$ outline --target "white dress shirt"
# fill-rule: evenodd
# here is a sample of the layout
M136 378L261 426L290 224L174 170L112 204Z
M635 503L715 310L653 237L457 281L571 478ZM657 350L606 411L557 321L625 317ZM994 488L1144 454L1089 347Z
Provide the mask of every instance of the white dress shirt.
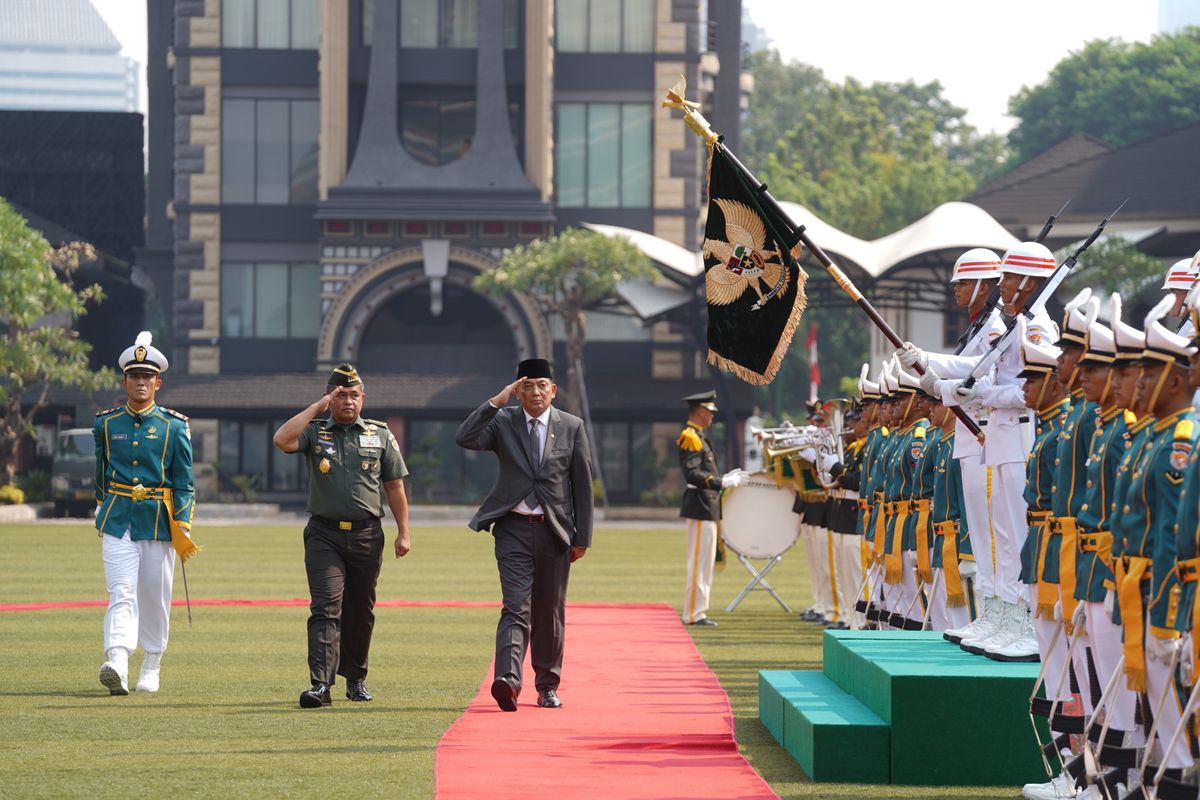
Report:
M540 416L536 417L539 423L537 427L538 449L542 456L539 462L544 459L548 432L548 424L550 416L549 406ZM525 514L541 514L540 504L530 508L524 498L513 509L516 513ZM525 424L525 434L528 438L530 420L536 419L522 408Z

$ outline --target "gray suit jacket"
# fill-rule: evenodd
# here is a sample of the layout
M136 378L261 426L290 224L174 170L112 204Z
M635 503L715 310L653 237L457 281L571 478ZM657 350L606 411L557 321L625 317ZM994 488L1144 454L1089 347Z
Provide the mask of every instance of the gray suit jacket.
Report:
M499 473L496 483L468 525L475 531L487 530L533 491L536 495L549 525L567 545L577 547L589 547L591 543L593 516L593 491L589 445L582 419L552 407L540 468L534 472L528 446L528 434L521 406L497 409L486 401L462 423L456 434L456 443L465 449L496 452L499 464Z

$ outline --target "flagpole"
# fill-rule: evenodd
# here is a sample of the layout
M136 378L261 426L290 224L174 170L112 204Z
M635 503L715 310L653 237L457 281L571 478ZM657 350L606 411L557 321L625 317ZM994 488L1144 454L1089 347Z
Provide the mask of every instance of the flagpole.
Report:
M699 112L699 104L684 98L685 82L682 78L667 94L667 99L661 103L663 107L681 110L688 127L705 141L709 147L722 149L731 162L753 186L760 202L769 207L781 221L789 221L790 217L768 191L767 186L758 180L732 152L721 144L721 138ZM790 229L793 240L782 244L789 250L798 242L803 244L821 264L834 281L862 310L894 347L903 347L903 340L851 280L807 234L803 225ZM980 442L984 442L984 433L980 427L961 406L947 406L970 433ZM913 367L920 375L926 370L917 362Z

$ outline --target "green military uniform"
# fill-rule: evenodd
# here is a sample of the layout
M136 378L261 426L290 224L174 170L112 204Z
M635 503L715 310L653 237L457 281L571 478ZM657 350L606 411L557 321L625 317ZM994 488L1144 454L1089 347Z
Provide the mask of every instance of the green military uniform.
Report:
M1087 470L1086 463L1097 421L1097 405L1086 400L1081 390L1073 390L1071 394L1071 408L1064 421L1058 438L1055 460L1055 481L1052 494L1049 547L1059 554L1058 573L1051 582L1060 584L1063 620L1072 620L1075 606L1076 558L1078 547L1078 530L1077 517L1083 504L1086 493Z
M1111 566L1112 538L1109 520L1111 500L1117 469L1124 451L1125 433L1135 418L1132 413L1116 407L1101 411L1097 410L1097 428L1093 435L1086 465L1086 493L1077 518L1079 532L1076 559L1076 599L1085 602L1103 602L1107 588L1114 580Z
M362 684L368 671L368 655L373 628L377 578L381 569L384 535L381 520L384 512L385 484L403 479L408 473L396 439L384 422L360 417L347 424L338 423L330 413L329 418L313 420L300 432L297 448L308 466L309 492L307 507L311 517L304 531L305 563L311 598L308 625L308 661L313 688L331 686L339 673L347 679L350 699L371 699ZM328 385L351 388L363 384L354 367L345 362L333 371ZM350 694L362 689L362 696Z
M1070 401L1065 398L1049 408L1038 413L1035 440L1026 463L1027 479L1024 497L1027 505L1028 535L1021 552L1021 581L1027 585L1040 584L1043 579L1053 578L1052 583L1057 583L1057 553L1049 541L1048 521L1051 511L1055 474L1055 460L1059 434L1070 408ZM1052 618L1054 605L1057 600L1055 590L1044 594L1039 591L1037 614L1048 619Z
M188 418L170 409L153 404L137 413L127 405L97 413L93 428L96 450L95 490L97 503L96 527L102 533L120 538L128 531L133 541L171 541L171 520L184 530L190 528L194 507L194 492L192 478L192 451Z
M969 578L964 582L959 572L959 561L973 559L968 531L965 525L965 504L960 463L954 456L955 429L951 429L941 435L934 459L934 493L932 499L931 522L934 534L930 566L943 569L948 607L972 606L973 598L973 582ZM974 617L973 610L968 615Z
M1155 419L1150 415L1146 415L1129 426L1124 436L1123 448L1114 478L1111 501L1109 507L1108 520L1112 534L1112 554L1113 564L1123 563L1124 556L1129 552L1130 538L1120 520L1126 505L1134 467L1151 441ZM1113 618L1114 624L1121 624L1121 611L1119 602L1114 602ZM1116 574L1106 587L1116 592Z

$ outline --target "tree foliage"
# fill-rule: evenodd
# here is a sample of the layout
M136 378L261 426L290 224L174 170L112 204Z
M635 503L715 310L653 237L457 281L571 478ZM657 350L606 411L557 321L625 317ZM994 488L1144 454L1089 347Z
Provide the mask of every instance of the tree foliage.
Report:
M637 279L651 280L657 274L648 257L627 239L610 237L583 229L568 229L555 236L515 247L505 253L498 267L477 277L474 284L477 289L490 294L527 293L535 298L544 312L558 315L565 329L568 380L563 403L571 411L579 412L580 385L575 363L583 363L586 338L586 319L584 311L609 297L620 283Z
M94 390L116 386L115 374L109 369L93 372L87 367L91 345L80 338L72 323L86 312L89 303L103 298L98 284L75 289L70 278L79 265L96 259L92 245L74 243L55 249L5 201L0 199L0 383L0 485L11 483L15 470L15 456L22 437L31 434L33 417L46 406L52 385Z
M1122 296L1124 321L1139 328L1145 315L1162 296L1160 289L1168 266L1158 258L1139 252L1135 246L1118 237L1106 236L1092 245L1080 259L1059 294L1061 298L1068 298L1089 286L1106 304L1109 293L1116 292ZM1056 258L1060 263L1072 253L1075 244L1056 252Z
M1088 133L1113 146L1121 146L1200 119L1200 28L1193 27L1176 34L1155 36L1149 44L1107 40L1092 41L1057 64L1043 83L1033 87L1023 87L1009 102L1009 113L1021 121L1008 136L1016 162L1027 160L1076 133Z

